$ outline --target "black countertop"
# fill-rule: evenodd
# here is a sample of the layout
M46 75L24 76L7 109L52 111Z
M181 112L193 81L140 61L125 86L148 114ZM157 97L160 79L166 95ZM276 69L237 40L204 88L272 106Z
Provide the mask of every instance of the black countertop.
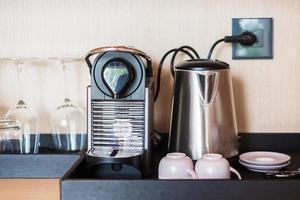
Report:
M40 146L38 154L0 154L0 180L3 179L61 179L63 176L69 169L80 157L83 152L60 152L55 150L54 146L52 142L52 138L51 134L40 134Z
M167 139L164 137L161 144L157 147L154 153L152 172L151 176L136 180L125 180L95 179L89 176L84 157L77 161L76 163L63 178L61 184L61 199L66 200L79 200L84 199L88 200L113 199L121 200L126 199L135 200L142 199L146 200L155 199L168 199L172 200L177 199L202 199L209 200L218 199L222 200L243 199L249 200L256 199L270 199L274 200L285 199L299 199L300 195L300 179L271 179L265 178L263 174L259 173L251 172L238 164L238 156L229 159L230 165L234 167L242 174L243 180L237 180L233 175L231 180L157 180L157 170L159 161L167 152ZM300 165L300 134L252 134L241 134L240 141L240 152L261 150L270 151L276 151L288 154L293 158L288 169L298 169Z

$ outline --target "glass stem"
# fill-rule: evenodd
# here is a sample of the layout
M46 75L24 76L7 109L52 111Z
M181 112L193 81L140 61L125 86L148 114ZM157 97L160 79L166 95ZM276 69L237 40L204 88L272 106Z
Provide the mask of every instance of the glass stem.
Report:
M64 74L63 80L64 78L63 82L64 92L64 99L65 97L64 101L66 102L70 101L69 91L68 88L69 90L68 85L68 80L67 67L65 63L62 63L63 71L63 76Z
M24 104L23 95L23 62L21 61L16 61L17 75L17 81L18 95L17 93L18 97L18 102L19 100L18 104Z

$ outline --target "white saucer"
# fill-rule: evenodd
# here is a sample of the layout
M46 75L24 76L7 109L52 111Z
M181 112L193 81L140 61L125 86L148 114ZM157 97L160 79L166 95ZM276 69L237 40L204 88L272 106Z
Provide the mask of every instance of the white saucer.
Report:
M266 172L273 171L277 171L288 166L290 163L290 161L289 161L286 163L279 165L271 165L273 166L268 165L264 166L260 165L254 165L246 163L242 162L244 161L239 160L239 163L245 167L252 171Z
M251 152L245 153L240 155L240 159L243 163L255 165L268 166L281 165L286 163L290 161L291 157L285 154L275 152L261 151L253 151L255 152Z
M280 170L262 170L247 168L247 169L254 172L263 173L277 172Z

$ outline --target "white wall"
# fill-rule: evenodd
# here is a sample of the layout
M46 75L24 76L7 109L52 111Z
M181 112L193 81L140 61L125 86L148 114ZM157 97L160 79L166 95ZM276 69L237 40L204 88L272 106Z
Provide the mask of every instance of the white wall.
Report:
M154 0L148 1L132 0L5 0L0 0L0 57L49 57L67 55L83 55L92 48L109 45L132 45L148 53L153 59L156 66L164 52L172 48L187 44L196 48L202 56L206 56L208 50L214 41L231 32L231 17L274 17L274 60L257 60L231 61L231 45L220 45L215 51L217 58L227 61L231 64L234 77L234 88L239 129L243 132L300 132L300 105L299 101L300 93L300 68L298 62L298 55L300 55L300 1L294 0L250 0L246 1L234 0ZM25 100L38 111L42 119L43 132L50 132L48 124L49 115L63 99L62 85L62 72L56 61L40 61L26 64ZM11 62L0 61L0 115L3 116L8 109L16 103L16 91ZM156 127L161 131L168 131L168 123L172 80L170 79L169 72L165 69L162 84L162 93L156 105ZM72 90L73 98L80 106L85 107L85 88L89 81L89 76L84 62L77 64L74 86Z

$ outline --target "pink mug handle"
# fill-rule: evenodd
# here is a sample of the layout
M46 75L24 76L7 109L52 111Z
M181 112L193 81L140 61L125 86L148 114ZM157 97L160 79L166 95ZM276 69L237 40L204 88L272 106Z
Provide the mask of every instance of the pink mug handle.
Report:
M237 170L232 167L230 167L230 171L234 173L238 178L240 181L242 178L240 174Z
M192 179L198 179L198 176L195 171L191 169L187 169L187 172L191 175Z

